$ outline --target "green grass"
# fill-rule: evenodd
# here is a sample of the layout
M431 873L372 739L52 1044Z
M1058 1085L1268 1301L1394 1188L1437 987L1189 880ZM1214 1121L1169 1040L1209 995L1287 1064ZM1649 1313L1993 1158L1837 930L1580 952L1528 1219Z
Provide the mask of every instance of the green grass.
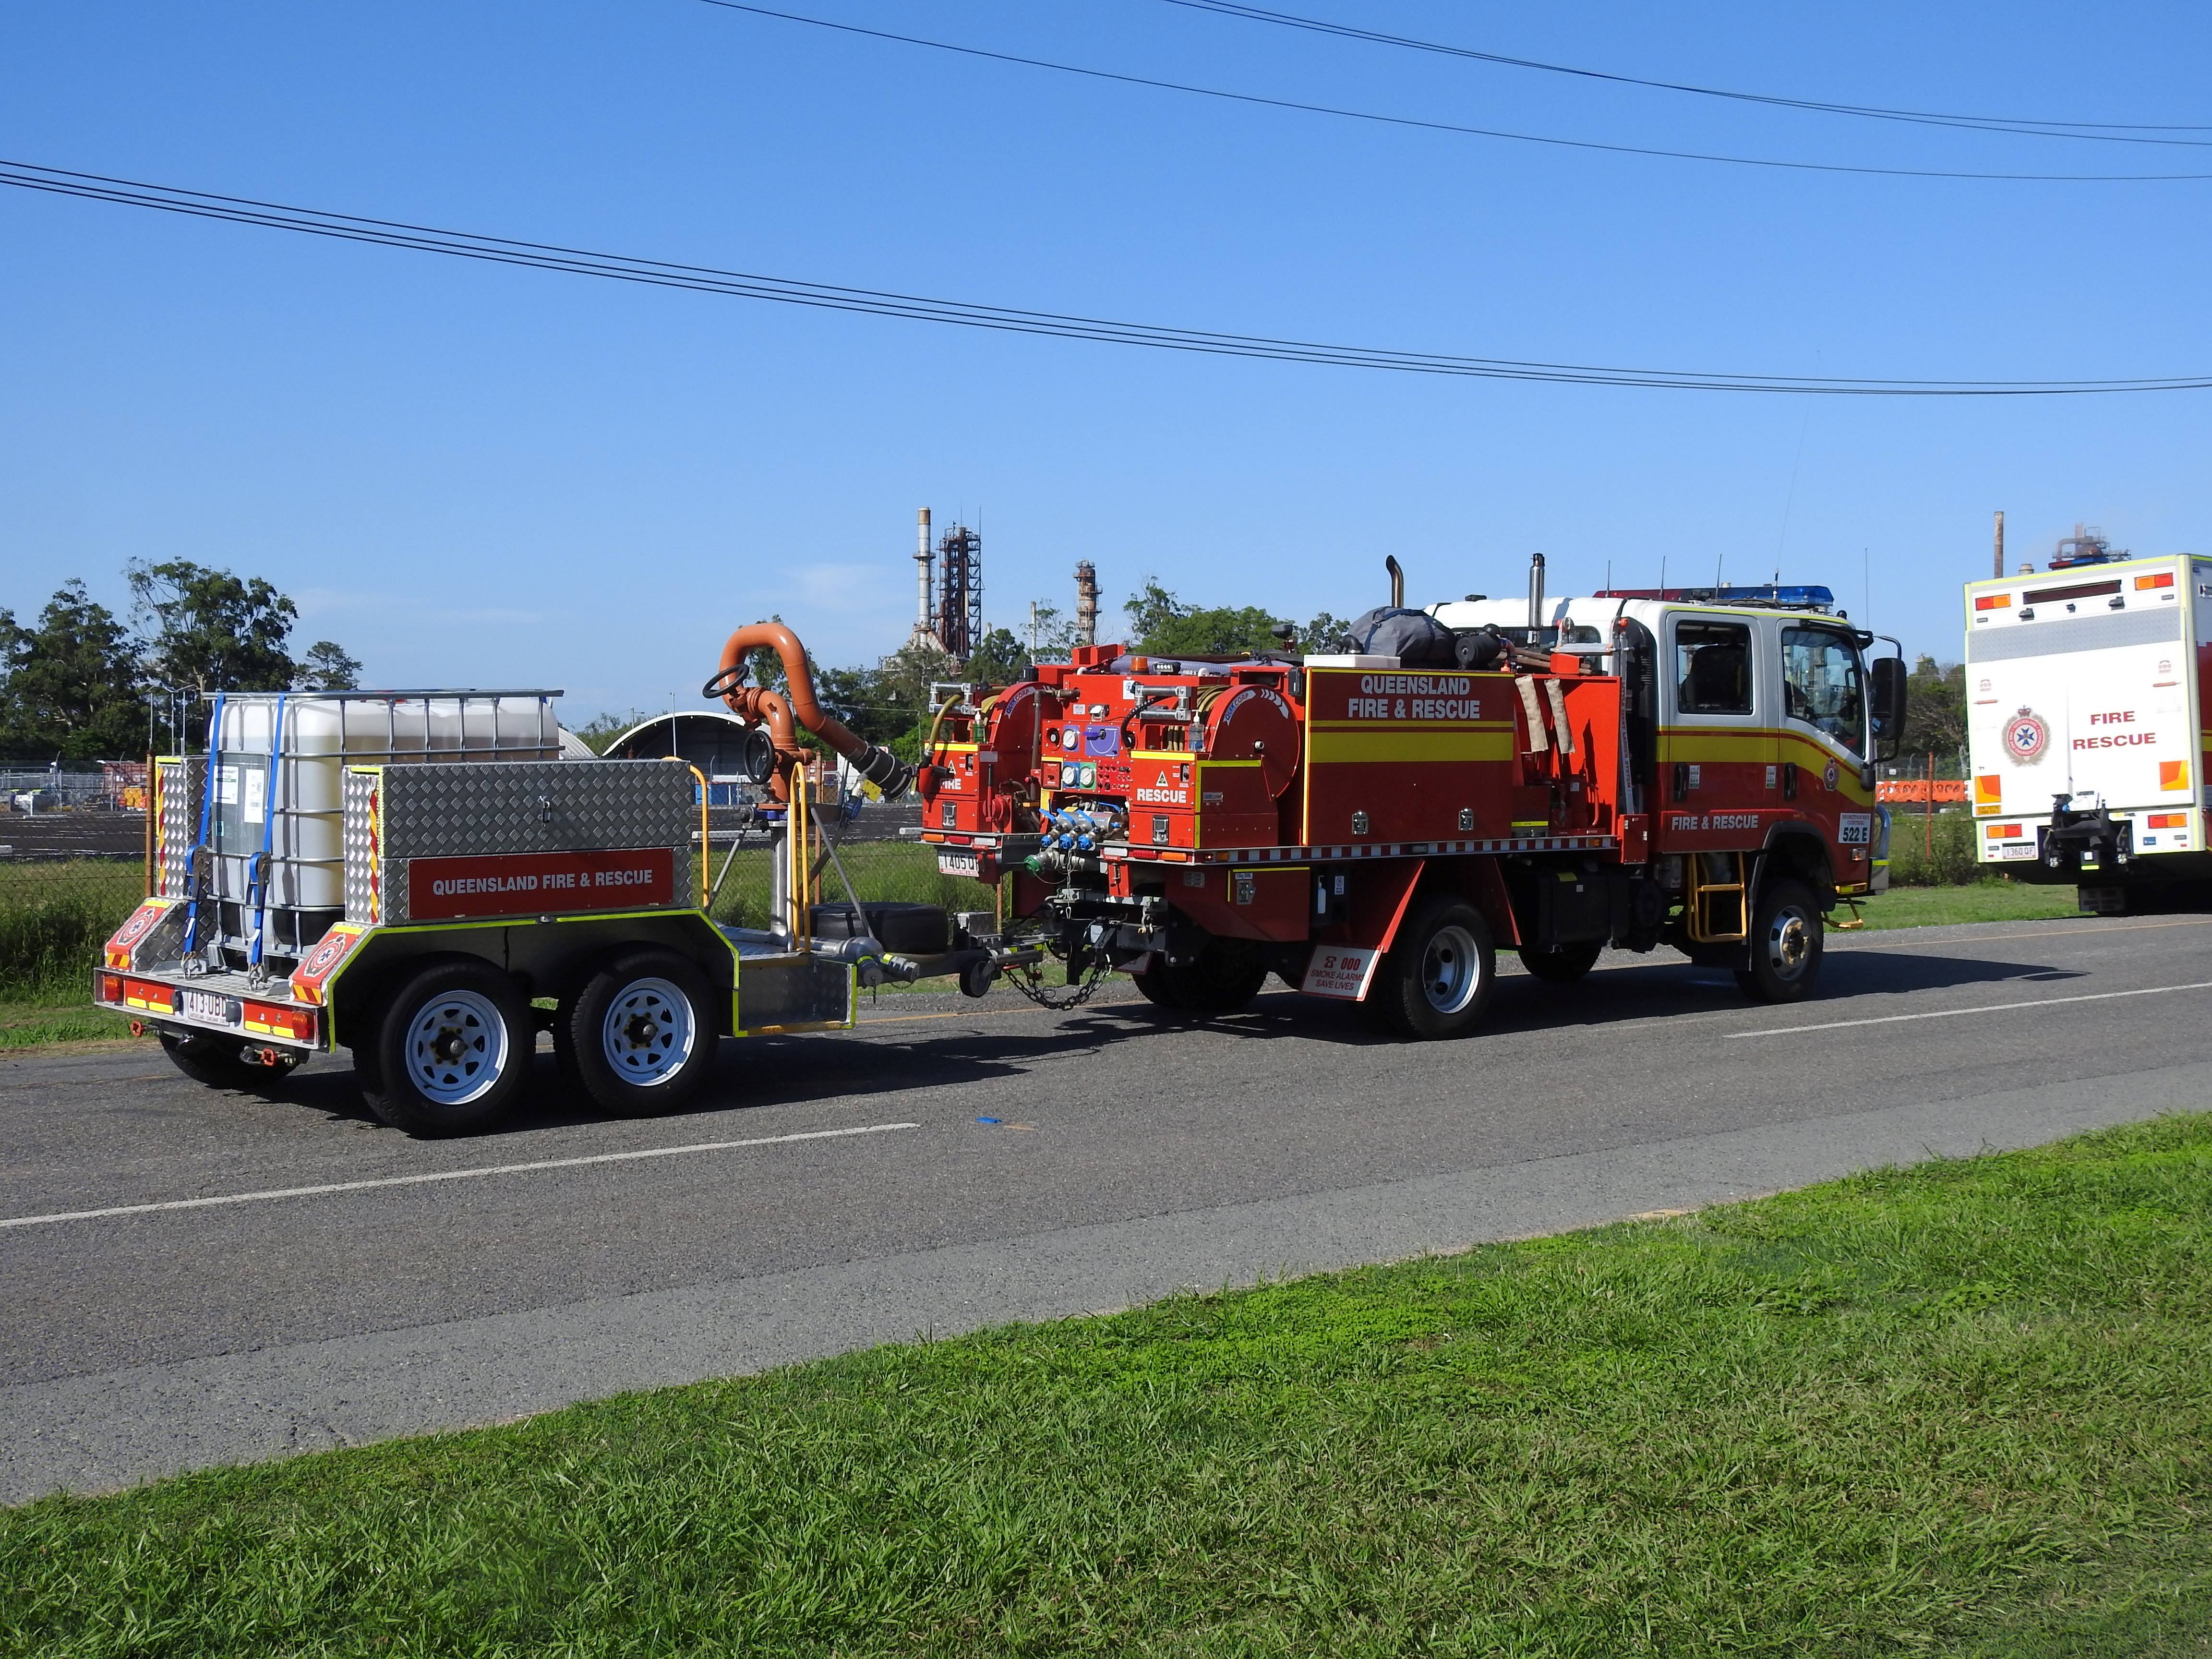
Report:
M81 990L74 1000L68 1000L64 992L58 987L49 1000L0 1000L0 1051L34 1047L52 1042L125 1037L130 1035L125 1017L88 1005L89 990Z
M140 902L144 890L143 866L136 860L12 860L0 861L0 1002L53 1000L67 988L84 992L103 942Z
M0 1651L49 1656L584 1654L1792 1655L2200 1653L2212 1630L2212 1115L2197 1114L2024 1153L1933 1164L1702 1213L933 1344L888 1347L757 1376L623 1397L506 1426L199 1475L104 1499L53 1499L0 1516Z
M1989 880L1956 886L1894 888L1862 902L1861 911L1869 931L2000 921L2046 920L2081 915L2074 886L2039 886ZM1839 908L1836 915L1847 916L1849 912Z

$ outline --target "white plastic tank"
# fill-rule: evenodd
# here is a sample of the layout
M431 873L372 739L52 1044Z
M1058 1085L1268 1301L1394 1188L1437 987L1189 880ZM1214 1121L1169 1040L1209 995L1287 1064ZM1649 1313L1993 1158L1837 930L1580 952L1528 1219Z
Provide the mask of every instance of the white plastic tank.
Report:
M223 697L210 804L210 839L219 856L221 896L242 902L247 896L251 860L265 848L270 854L266 902L272 908L333 910L343 908L342 778L348 765L559 759L562 737L553 711L554 690L471 691L228 693Z

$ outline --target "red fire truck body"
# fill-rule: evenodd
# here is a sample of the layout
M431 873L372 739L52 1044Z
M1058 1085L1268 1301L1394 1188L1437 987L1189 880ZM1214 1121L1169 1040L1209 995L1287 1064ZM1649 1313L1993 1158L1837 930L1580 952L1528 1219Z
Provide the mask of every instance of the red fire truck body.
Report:
M1822 611L1609 593L1568 601L1507 645L1514 669L1443 671L1381 657L1146 659L1116 645L1083 648L1012 686L978 689L944 714L924 760L922 840L939 847L941 867L991 882L1010 874L1015 915L1052 930L1072 975L1125 968L1156 1003L1213 1012L1248 1001L1271 970L1310 994L1373 1003L1406 1036L1450 1036L1480 1023L1501 944L1547 980L1578 978L1607 943L1641 951L1666 942L1711 965L1733 968L1747 994L1776 1000L1808 995L1818 975L1825 913L1885 884L1885 816L1873 800L1875 742L1902 723L1902 662L1863 663L1870 637Z

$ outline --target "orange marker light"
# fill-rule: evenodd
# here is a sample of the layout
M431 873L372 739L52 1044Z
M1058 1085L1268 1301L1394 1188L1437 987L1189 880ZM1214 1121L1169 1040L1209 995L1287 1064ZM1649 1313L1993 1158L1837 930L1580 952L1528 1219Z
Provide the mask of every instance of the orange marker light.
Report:
M2012 601L2009 593L1996 593L1976 596L1973 607L1978 611L1999 611L2008 608Z
M2170 571L2135 577L2134 586L2137 591L2145 591L2174 586L2174 576Z

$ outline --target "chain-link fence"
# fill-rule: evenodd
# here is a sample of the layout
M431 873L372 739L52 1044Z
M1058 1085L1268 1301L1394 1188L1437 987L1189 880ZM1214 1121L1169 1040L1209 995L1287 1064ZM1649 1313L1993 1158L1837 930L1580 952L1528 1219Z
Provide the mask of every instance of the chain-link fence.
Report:
M138 857L10 857L0 860L0 1000L28 1000L85 995L102 943L139 902L144 892L143 866Z

